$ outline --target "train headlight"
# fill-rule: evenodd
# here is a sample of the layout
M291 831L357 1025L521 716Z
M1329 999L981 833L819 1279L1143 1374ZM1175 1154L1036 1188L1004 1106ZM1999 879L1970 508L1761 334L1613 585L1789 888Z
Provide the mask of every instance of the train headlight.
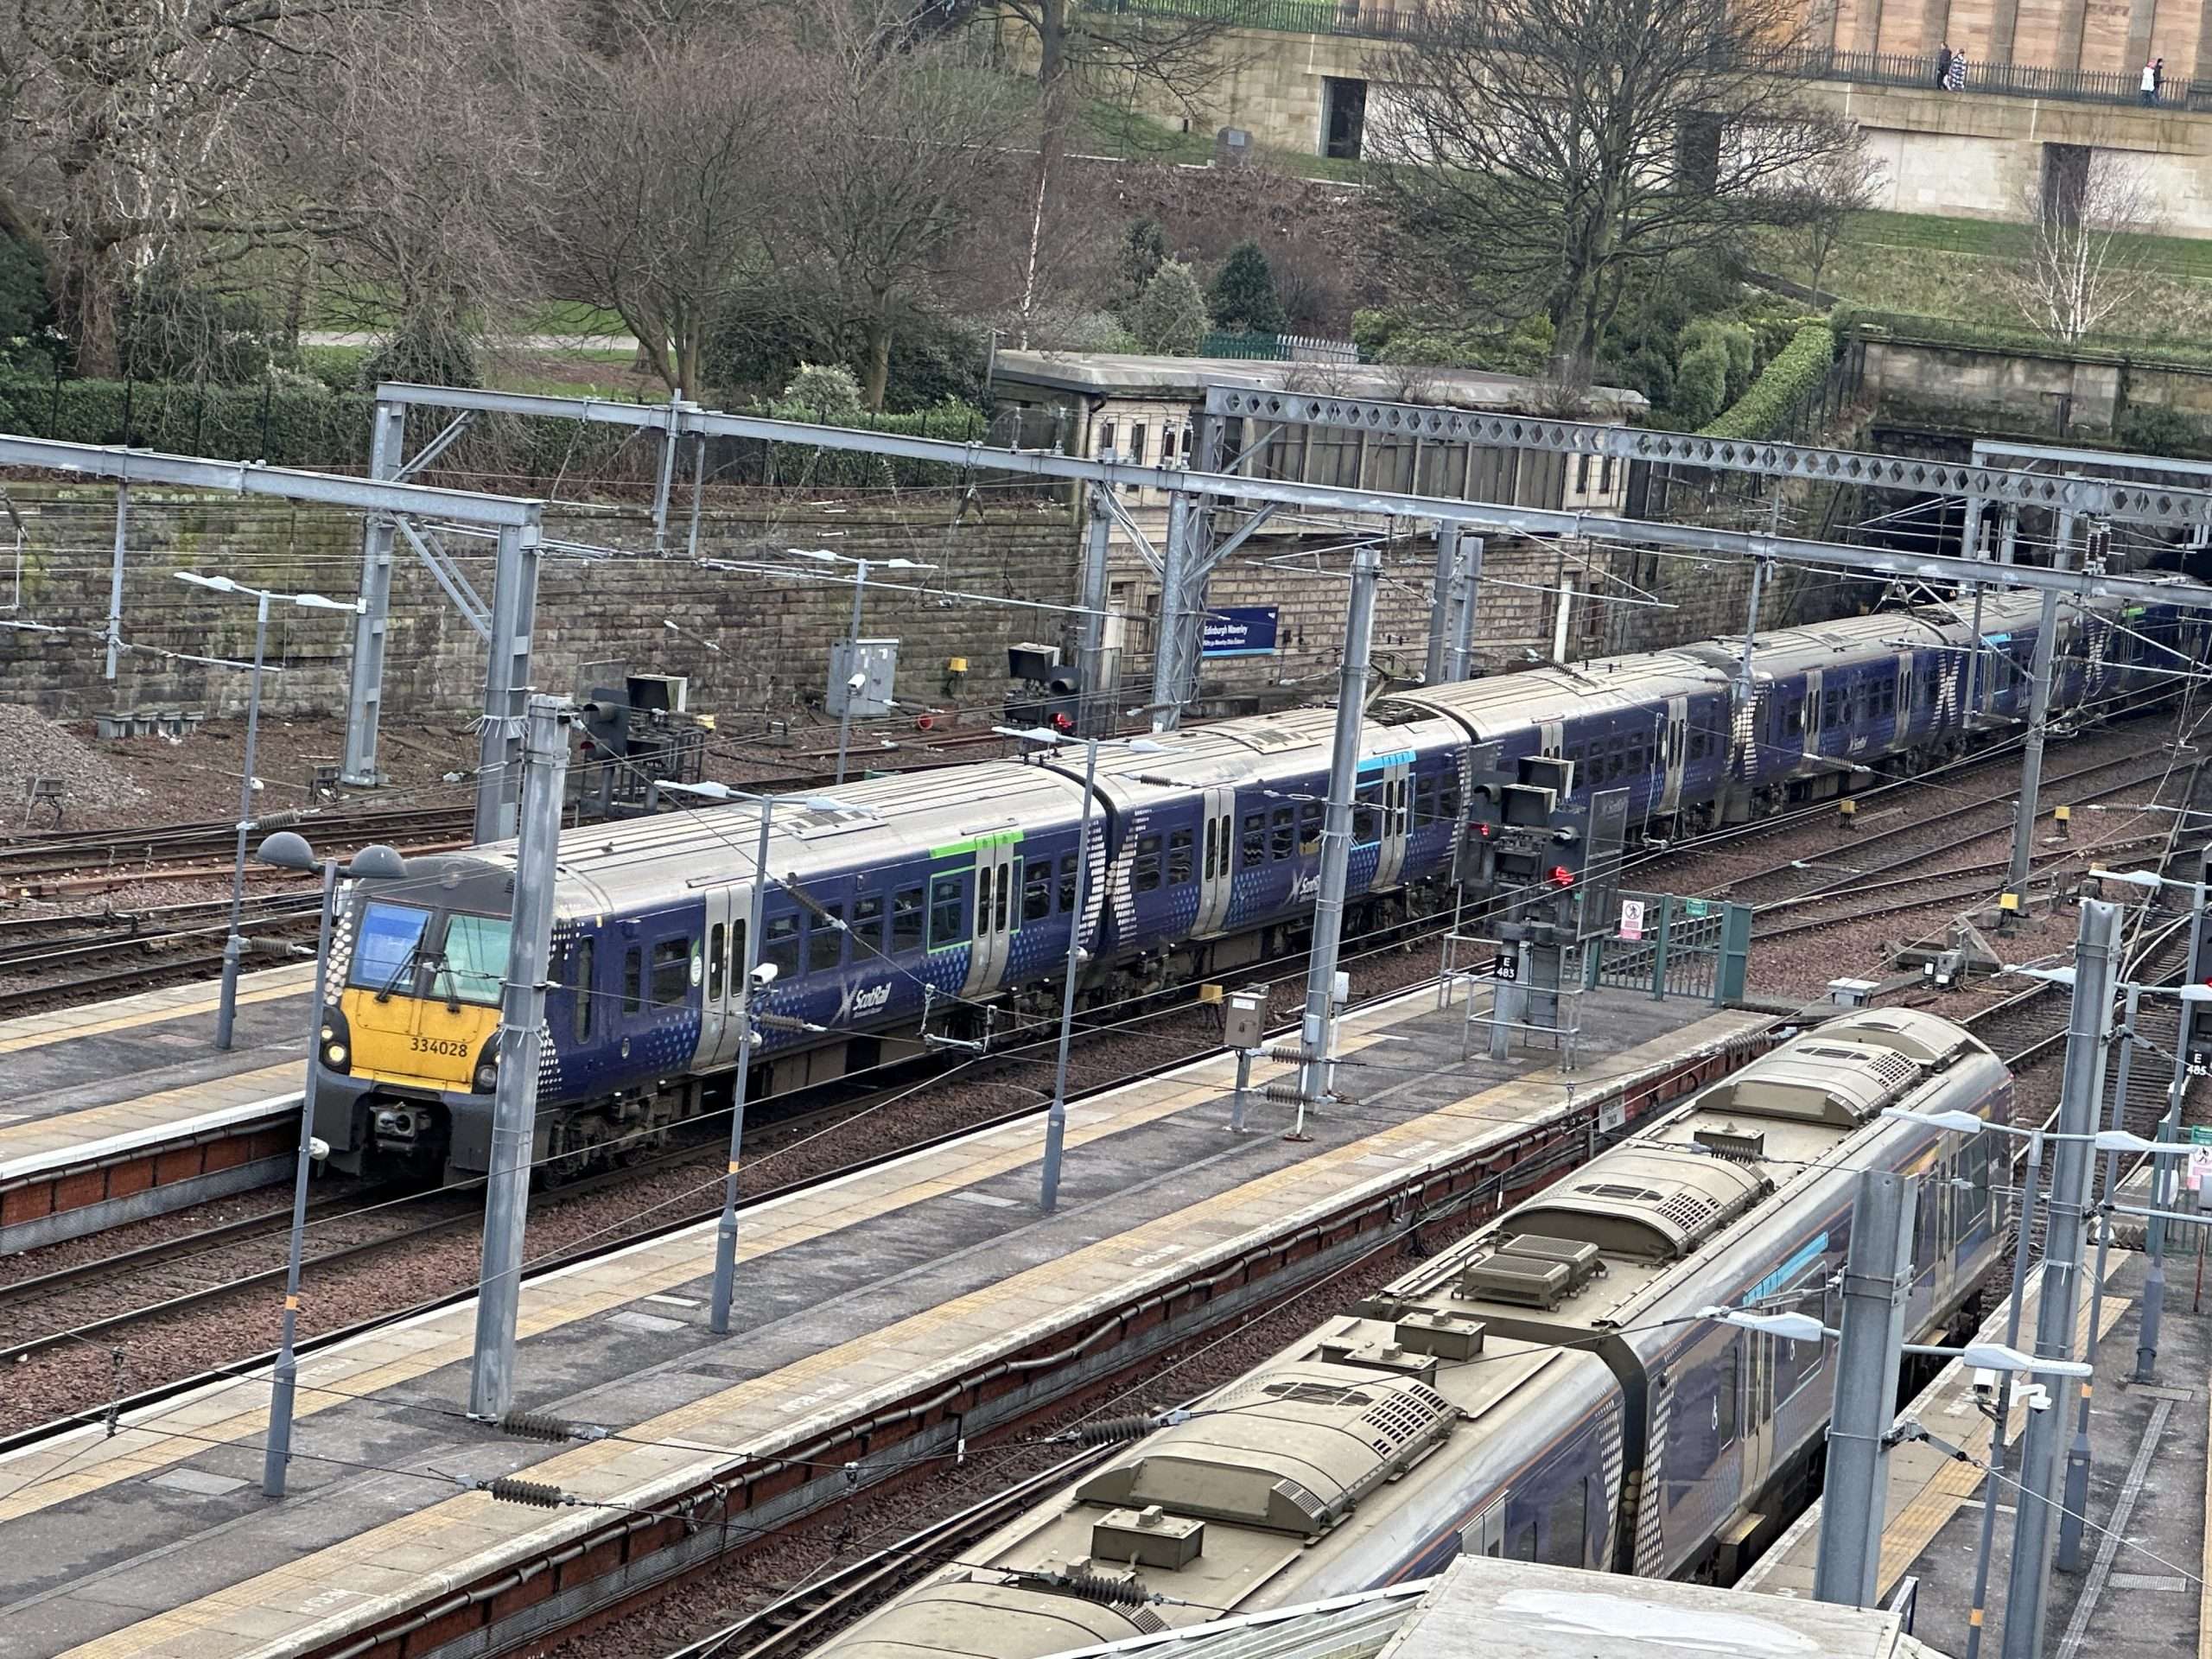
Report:
M486 1039L477 1054L472 1075L474 1086L479 1092L489 1092L496 1088L498 1078L499 1052L499 1032L495 1029Z
M336 1006L327 1006L323 1020L319 1030L321 1059L325 1066L335 1071L347 1071L350 1052L350 1027L343 1012Z

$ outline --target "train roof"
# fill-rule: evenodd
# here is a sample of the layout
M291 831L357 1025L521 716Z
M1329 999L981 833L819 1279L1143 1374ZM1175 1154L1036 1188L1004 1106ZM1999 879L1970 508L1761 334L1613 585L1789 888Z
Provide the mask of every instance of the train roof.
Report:
M1082 812L1082 786L1050 768L995 760L855 781L823 793L779 796L771 813L771 868L802 874L827 867L874 866L1018 826L1031 829L1077 822ZM746 880L751 874L761 810L751 802L731 802L565 830L559 840L560 913L572 915L691 896L704 888ZM512 839L476 848L455 858L511 873L518 844Z
M1995 1055L1962 1027L1923 1010L1867 1009L1804 1033L1706 1089L1688 1103L1505 1214L1491 1228L1390 1287L1429 1295L1446 1290L1450 1306L1491 1332L1555 1340L1632 1325L1696 1255L1777 1191L1823 1164L1834 1149L1962 1060L1976 1056L1996 1069Z

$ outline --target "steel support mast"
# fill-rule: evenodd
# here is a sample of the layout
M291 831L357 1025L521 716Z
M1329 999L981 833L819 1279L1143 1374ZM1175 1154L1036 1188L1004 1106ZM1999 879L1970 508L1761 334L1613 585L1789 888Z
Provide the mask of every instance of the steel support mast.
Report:
M1380 567L1379 550L1371 542L1357 549L1351 571L1351 591L1321 842L1320 866L1300 1040L1304 1058L1298 1075L1301 1106L1326 1099L1332 1090L1334 993L1347 892L1353 815L1370 658L1375 594Z
M468 1409L472 1417L497 1420L512 1407L514 1394L514 1358L527 1205L535 1142L534 1132L561 815L569 756L569 715L563 702L535 695L527 701L523 758L523 799L517 849L509 957L504 989L480 1275Z

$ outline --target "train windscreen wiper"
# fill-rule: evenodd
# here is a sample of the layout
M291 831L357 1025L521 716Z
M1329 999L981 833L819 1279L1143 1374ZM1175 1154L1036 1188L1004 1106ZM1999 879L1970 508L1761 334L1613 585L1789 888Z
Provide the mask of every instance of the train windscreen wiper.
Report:
M421 954L420 936L411 944L395 969L376 993L373 1000L380 1005L389 1001L403 981L416 967Z

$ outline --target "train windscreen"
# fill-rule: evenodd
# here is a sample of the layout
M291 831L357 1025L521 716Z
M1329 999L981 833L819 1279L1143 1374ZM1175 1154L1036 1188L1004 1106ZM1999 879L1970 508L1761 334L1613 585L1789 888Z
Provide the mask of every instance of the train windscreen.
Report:
M381 992L387 988L404 988L408 976L418 957L430 912L417 907L373 900L364 907L352 957L350 984Z
M442 956L435 981L435 994L466 1002L495 1005L500 1001L509 960L511 923L507 918L455 913L448 919Z

